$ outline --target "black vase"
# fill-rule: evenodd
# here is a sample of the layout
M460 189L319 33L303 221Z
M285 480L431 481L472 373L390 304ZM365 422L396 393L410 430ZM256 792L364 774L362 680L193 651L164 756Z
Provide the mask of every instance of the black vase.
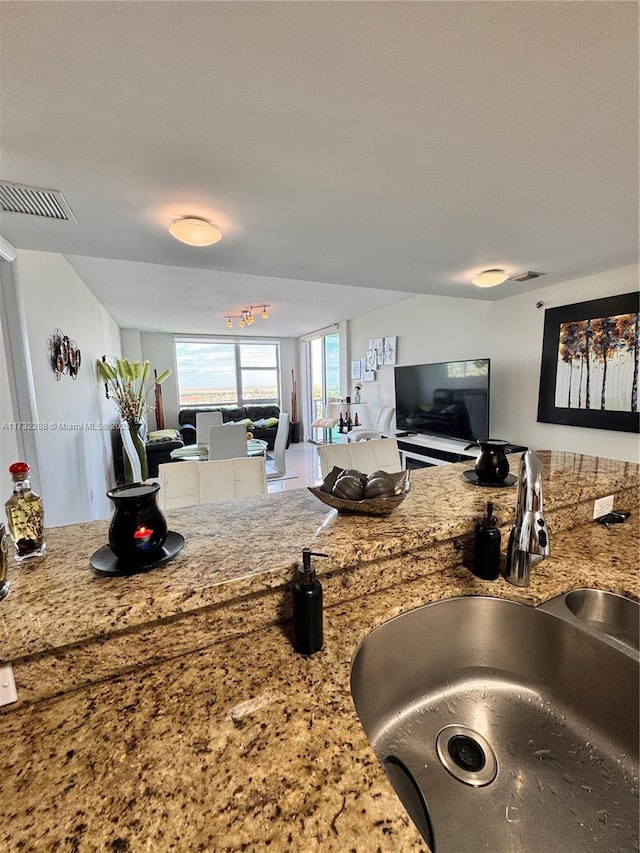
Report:
M137 562L145 562L158 556L162 550L167 536L167 524L164 515L156 503L156 495L160 488L158 483L145 484L141 483L131 483L110 490L105 494L116 504L109 530L109 544L116 557Z
M478 439L476 443L480 446L481 451L478 457L474 470L481 483L503 483L509 473L509 465L505 453L505 448L509 446L509 442L502 440L482 439Z

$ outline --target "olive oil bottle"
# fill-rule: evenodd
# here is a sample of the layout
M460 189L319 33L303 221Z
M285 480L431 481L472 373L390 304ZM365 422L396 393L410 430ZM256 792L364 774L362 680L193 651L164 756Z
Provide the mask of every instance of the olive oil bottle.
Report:
M30 468L26 462L16 462L10 466L9 470L13 480L13 494L5 504L8 531L13 541L15 549L15 559L19 562L32 557L43 556L46 552L46 545L44 541L44 510L42 500L38 495L31 490L29 475Z

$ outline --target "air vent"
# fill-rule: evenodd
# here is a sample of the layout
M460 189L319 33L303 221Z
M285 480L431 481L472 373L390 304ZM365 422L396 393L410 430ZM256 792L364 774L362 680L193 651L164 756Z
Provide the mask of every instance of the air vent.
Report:
M542 276L547 273L533 272L535 271L528 271L528 272L515 276L511 276L510 280L518 282L525 282Z
M56 190L28 186L0 180L0 209L4 212L22 214L63 221L77 221L61 192Z

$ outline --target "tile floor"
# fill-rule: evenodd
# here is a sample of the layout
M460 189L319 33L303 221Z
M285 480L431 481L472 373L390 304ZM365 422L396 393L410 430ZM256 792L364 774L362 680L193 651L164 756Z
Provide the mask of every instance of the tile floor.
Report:
M304 488L310 485L315 485L321 482L320 465L317 450L317 444L305 441L297 444L291 444L286 451L286 460L287 470L298 474L297 478L289 479L268 481L268 493Z

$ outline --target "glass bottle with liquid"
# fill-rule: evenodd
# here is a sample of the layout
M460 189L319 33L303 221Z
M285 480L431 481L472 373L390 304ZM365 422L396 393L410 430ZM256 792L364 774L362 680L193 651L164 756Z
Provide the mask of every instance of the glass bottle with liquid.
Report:
M10 466L9 470L13 480L13 494L5 504L8 531L13 541L15 549L15 559L19 562L32 557L43 556L46 552L46 545L44 541L44 509L41 497L31 490L29 474L30 469L28 464L24 462L16 462Z

